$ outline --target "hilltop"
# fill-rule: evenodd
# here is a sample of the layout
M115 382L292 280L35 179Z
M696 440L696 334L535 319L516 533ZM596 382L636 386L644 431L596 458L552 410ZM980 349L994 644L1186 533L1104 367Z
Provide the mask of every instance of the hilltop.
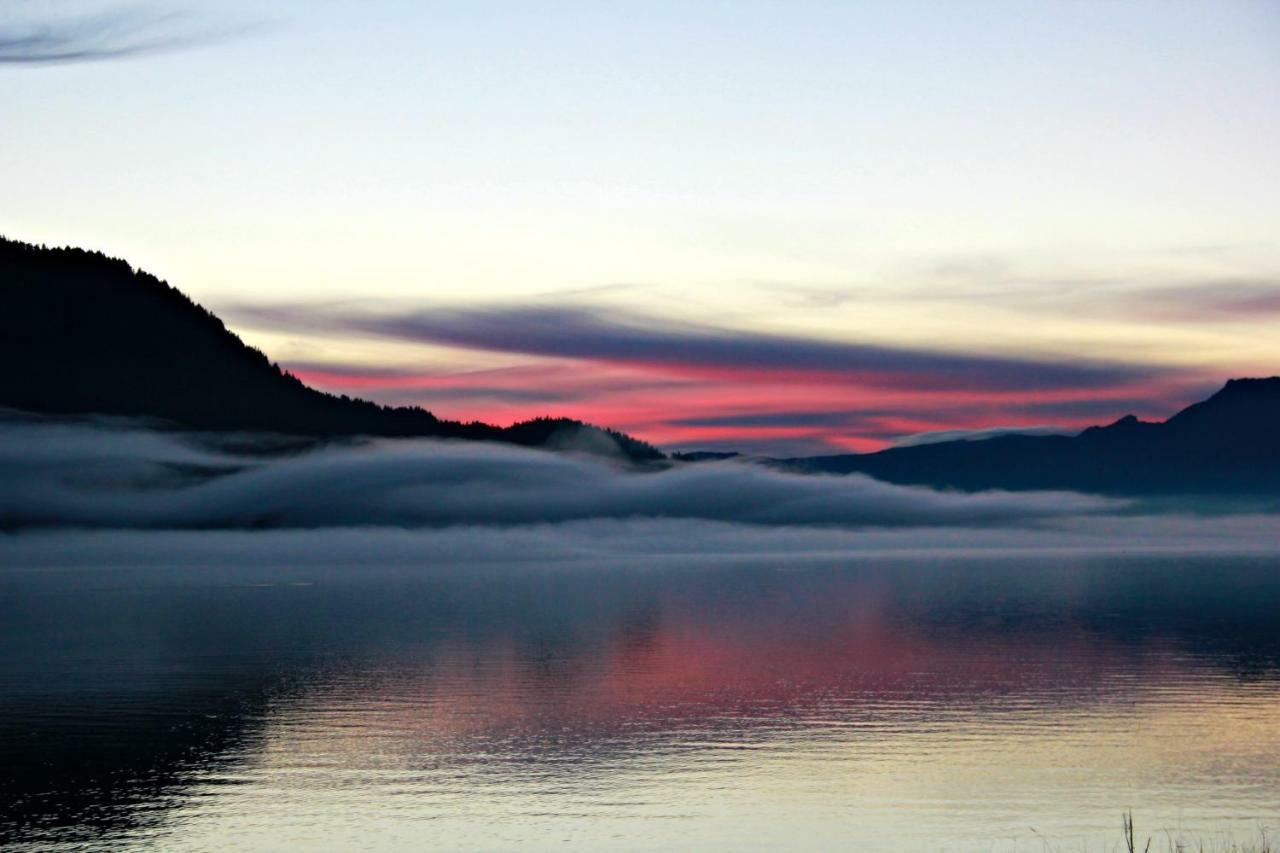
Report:
M99 414L150 417L193 429L217 431L265 431L309 437L355 436L422 437L494 441L537 447L598 446L602 437L610 439L626 457L639 462L664 458L656 448L626 435L566 418L540 418L506 427L442 420L422 408L382 406L369 401L325 393L309 387L236 336L216 316L167 283L116 258L80 249L37 246L0 237L0 358L6 366L0 386L0 406L43 414Z

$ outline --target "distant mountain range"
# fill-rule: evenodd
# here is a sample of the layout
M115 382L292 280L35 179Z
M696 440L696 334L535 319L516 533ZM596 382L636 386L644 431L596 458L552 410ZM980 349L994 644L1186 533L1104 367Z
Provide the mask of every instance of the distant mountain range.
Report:
M562 418L542 418L506 427L441 420L420 407L388 407L312 389L243 342L217 318L168 284L119 260L85 250L46 248L0 238L0 355L6 368L0 378L0 406L43 414L100 414L150 417L202 431L263 431L310 437L354 436L427 437L493 441L548 448L615 446L633 461L653 462L667 459L657 448L621 433ZM1218 393L1158 424L1129 417L1070 436L1017 434L892 448L874 453L767 460L767 464L795 472L838 474L863 473L888 482L965 490L1002 489L1061 489L1120 494L1280 494L1280 377L1230 380ZM723 461L733 453L674 453L676 463Z
M1280 494L1280 377L1232 380L1208 399L1187 407L1164 422L1144 422L1131 415L1106 426L1091 427L1076 435L1008 435L980 440L960 440L888 449L874 453L773 460L773 464L796 471L848 474L858 472L889 482L965 490L1000 489L1059 489L1118 494Z
M5 366L0 382L0 406L44 414L101 414L151 417L200 430L268 431L301 436L328 437L359 435L483 440L533 446L589 448L615 444L627 457L639 461L664 459L656 448L623 434L563 418L542 418L505 427L441 420L422 408L386 406L314 390L244 343L215 316L160 279L100 253L68 248L48 248L0 238L0 359Z

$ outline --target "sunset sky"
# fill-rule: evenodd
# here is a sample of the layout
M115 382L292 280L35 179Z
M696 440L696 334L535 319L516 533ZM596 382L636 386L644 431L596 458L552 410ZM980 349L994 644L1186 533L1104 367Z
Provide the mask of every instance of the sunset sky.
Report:
M0 233L19 240L100 249L169 280L309 384L382 402L419 404L444 417L506 422L544 414L573 416L621 429L666 447L798 453L872 449L920 432L1012 426L1081 427L1127 414L1161 418L1235 376L1280 374L1280 6L1273 2L849 2L443 3L396 0L131 4L13 0L0 6Z

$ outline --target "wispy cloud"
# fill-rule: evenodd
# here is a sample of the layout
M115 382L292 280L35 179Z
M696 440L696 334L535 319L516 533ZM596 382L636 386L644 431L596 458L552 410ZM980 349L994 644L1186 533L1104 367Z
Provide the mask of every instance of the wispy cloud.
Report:
M1197 323L1212 322L1244 322L1273 321L1280 313L1280 280L1225 279L1178 286L1152 288L1130 295L1127 300L1129 310L1156 319L1192 321Z
M846 410L751 412L671 419L669 423L680 426L711 427L842 427L877 428L879 419L899 414L894 412L871 410L850 411Z
M1252 272L1228 272L1215 276L1164 275L1145 268L1077 271L1073 274L1052 274L1024 269L995 257L984 256L943 262L909 276L909 282L890 289L861 288L856 293L858 299L953 303L993 304L1027 313L1049 313L1057 316L1072 315L1136 321L1183 322L1193 324L1266 322L1280 314L1280 275Z
M322 306L238 306L228 312L233 319L250 326L300 331L366 335L472 350L582 360L703 375L755 373L805 375L834 375L869 386L919 389L938 388L1013 391L1113 387L1147 379L1165 371L1150 365L963 353L724 328L632 313L573 306L488 305L379 313Z
M100 61L149 55L203 45L241 35L248 31L248 26L213 26L181 11L136 7L123 7L93 12L66 10L58 15L42 4L40 15L23 14L11 8L0 12L0 64L40 65Z
M903 447L962 440L981 440L1011 435L1067 435L1077 432L1055 425L1031 425L1027 426L997 426L978 429L960 429L940 430L920 433L903 437L894 442L894 446Z

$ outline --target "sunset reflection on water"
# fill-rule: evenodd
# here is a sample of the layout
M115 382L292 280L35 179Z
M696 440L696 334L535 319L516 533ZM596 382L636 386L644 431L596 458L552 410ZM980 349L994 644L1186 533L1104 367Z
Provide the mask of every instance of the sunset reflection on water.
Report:
M862 564L555 570L317 577L309 586L166 587L145 572L107 596L53 586L14 599L26 623L62 624L57 648L15 647L5 666L6 794L14 803L4 833L39 850L76 840L96 849L314 849L618 847L628 849L1036 849L1041 836L1069 845L1115 843L1120 812L1131 807L1150 830L1242 831L1276 820L1280 775L1280 645L1271 629L1280 583L1267 559L1057 558L1038 560L874 560ZM114 675L90 691L83 676L109 660ZM145 653L117 648L127 637L145 637ZM77 764L62 766L58 750L75 748Z

